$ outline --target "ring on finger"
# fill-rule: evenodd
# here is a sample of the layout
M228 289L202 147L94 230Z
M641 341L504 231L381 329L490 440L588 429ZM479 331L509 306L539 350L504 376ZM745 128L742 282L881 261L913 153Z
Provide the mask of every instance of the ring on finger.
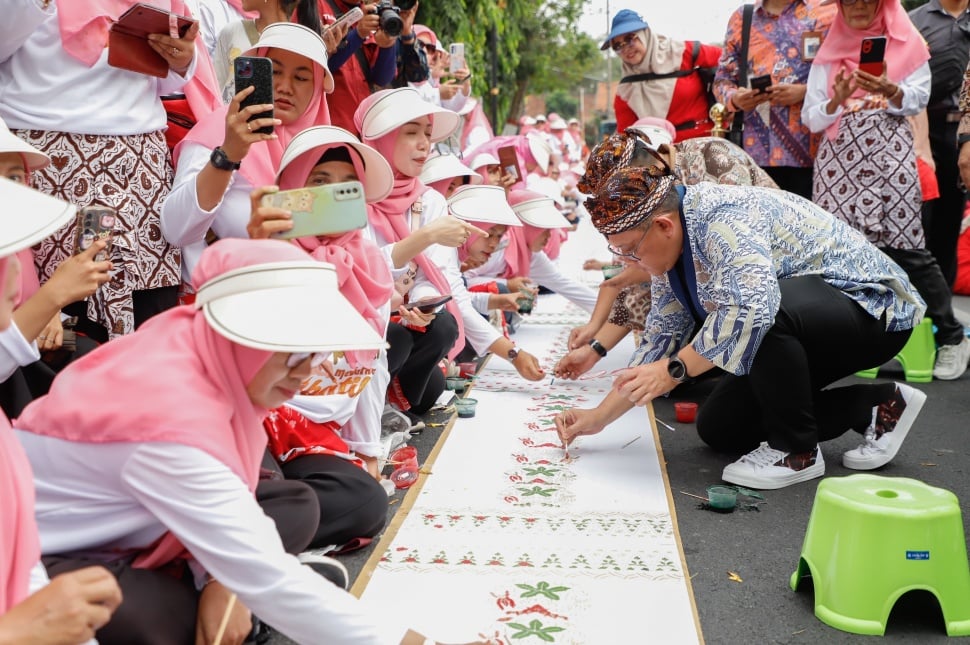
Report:
M251 123L247 123L247 130L250 132L252 132L252 125Z
M179 48L175 47L173 47L172 50L172 55L174 56L178 56L181 52Z

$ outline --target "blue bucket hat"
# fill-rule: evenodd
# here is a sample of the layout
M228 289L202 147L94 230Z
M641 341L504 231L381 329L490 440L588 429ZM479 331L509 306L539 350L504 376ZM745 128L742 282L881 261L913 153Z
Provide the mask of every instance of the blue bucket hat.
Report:
M628 9L624 9L617 12L612 21L611 30L600 49L605 50L610 47L610 43L615 37L649 28L648 23L638 14L632 10Z

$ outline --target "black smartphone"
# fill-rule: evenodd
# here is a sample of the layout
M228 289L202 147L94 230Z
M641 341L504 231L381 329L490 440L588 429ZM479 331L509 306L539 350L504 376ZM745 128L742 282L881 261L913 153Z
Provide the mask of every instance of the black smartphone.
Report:
M864 38L861 44L859 69L874 76L880 77L883 73L883 65L887 40L885 36L877 36Z
M256 88L240 103L240 109L253 105L266 104L274 104L273 81L273 67L270 58L239 56L234 59L234 70L235 92L237 93L249 86ZM273 118L274 114L273 109L252 115L248 121L264 118ZM257 128L254 132L270 134L274 131L273 125Z
M412 301L404 305L406 309L415 309L424 314L434 313L440 306L452 300L452 295L444 295L442 296L431 296Z
M758 76L749 78L751 89L757 93L764 93L772 84L772 78L770 74Z

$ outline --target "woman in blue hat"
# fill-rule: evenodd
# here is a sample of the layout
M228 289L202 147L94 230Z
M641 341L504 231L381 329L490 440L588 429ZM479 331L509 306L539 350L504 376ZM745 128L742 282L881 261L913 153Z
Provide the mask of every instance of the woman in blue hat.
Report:
M640 118L649 116L663 118L673 123L677 131L675 142L699 136L708 136L714 124L709 120L707 90L698 73L691 71L699 67L717 67L721 54L720 47L702 44L697 41L679 41L654 33L640 15L630 9L623 9L614 16L610 32L600 49L611 48L621 60L623 73L614 100L617 128L620 133Z

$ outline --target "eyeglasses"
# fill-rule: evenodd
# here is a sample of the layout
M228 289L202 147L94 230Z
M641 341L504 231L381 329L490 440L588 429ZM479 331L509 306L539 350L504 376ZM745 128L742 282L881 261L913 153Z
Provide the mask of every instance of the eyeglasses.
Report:
M322 364L333 355L329 352L317 352L313 353L307 352L296 352L290 354L286 362L286 367L292 369L300 365L309 358L312 358L311 363L311 367L315 368Z
M635 262L639 262L642 259L636 254L643 242L652 225L652 220L651 220L638 242L628 251L623 251L609 244L607 245L608 249L614 256L629 259Z
M618 42L612 42L610 46L614 52L620 52L628 46L635 40L638 39L636 35L631 34L626 37Z
M856 4L861 1L865 4L875 4L880 0L839 0L843 6L851 6Z

